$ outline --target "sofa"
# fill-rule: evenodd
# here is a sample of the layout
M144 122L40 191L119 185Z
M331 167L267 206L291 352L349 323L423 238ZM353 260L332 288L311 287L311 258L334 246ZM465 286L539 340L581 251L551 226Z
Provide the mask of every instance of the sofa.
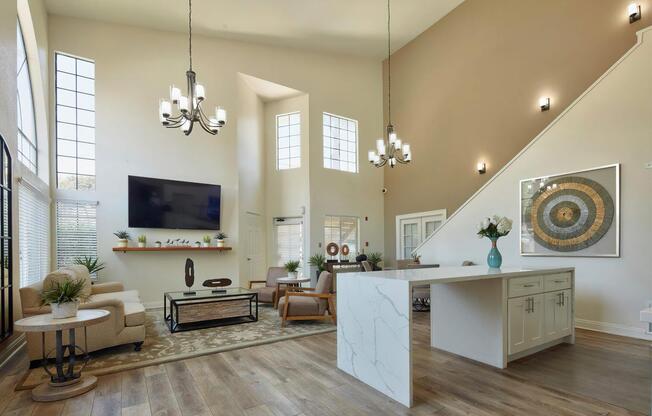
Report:
M82 292L87 298L79 305L79 309L101 309L109 311L111 315L110 319L96 325L89 326L86 330L88 335L87 346L89 352L119 345L133 343L137 352L145 340L145 309L136 290L124 290L122 283L112 282L92 284L90 276L86 267L81 265L74 265L58 269L50 273L41 281L32 285L20 288L20 298L23 317L27 317L52 312L49 305L41 306L40 294L43 290L64 279L83 279L86 283ZM32 364L39 362L42 357L41 333L26 333L28 355ZM45 346L46 352L54 348L54 332L47 332L45 336ZM84 328L80 328L75 331L76 343L83 348L85 344ZM68 333L64 330L64 343L68 342Z

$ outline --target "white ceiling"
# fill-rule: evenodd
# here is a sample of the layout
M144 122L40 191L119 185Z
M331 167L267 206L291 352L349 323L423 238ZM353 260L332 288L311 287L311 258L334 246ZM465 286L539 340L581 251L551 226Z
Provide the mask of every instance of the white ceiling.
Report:
M193 0L193 32L205 35L311 50L337 52L377 58L381 58L386 55L386 2L382 0ZM163 30L183 32L187 31L188 3L184 0L45 0L48 13ZM392 4L392 50L394 51L407 43L459 5L464 0L394 0Z

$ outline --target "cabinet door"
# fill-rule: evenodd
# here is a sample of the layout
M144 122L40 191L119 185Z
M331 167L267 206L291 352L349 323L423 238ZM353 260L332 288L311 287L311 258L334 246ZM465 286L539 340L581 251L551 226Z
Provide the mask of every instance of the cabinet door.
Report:
M560 312L561 298L562 292L552 292L544 294L544 313L545 315L544 322L545 340L547 341L559 338L558 331L558 316Z
M531 299L530 302L529 312L525 316L525 331L526 347L528 348L536 346L544 342L544 294L539 294L537 295L527 296L526 299Z
M571 293L571 289L567 289L560 292L561 297L562 301L561 305L558 307L559 313L556 314L556 320L555 324L558 337L562 337L570 335L572 331L572 314Z
M526 334L525 327L526 317L529 304L525 297L521 297L519 298L513 298L508 300L508 354L511 355L527 349Z

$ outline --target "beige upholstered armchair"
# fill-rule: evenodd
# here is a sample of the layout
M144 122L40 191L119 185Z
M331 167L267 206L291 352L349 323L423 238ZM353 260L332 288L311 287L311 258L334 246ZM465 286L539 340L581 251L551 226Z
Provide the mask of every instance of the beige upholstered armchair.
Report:
M276 293L277 289L277 279L280 278L287 277L287 270L283 267L270 267L268 270L266 280L252 281L249 282L249 289L256 290L258 293L258 302L269 303L275 304L276 296L282 296L285 292L285 288L281 288L278 294ZM259 287L254 288L254 285L258 285ZM261 288L260 285L264 285Z
M282 319L282 326L284 326L288 320L309 320L330 319L336 324L336 317L334 295L331 291L332 287L332 274L324 270L320 275L317 284L315 288L308 288L292 287L287 290L284 297L279 300L278 307L279 314Z
M47 275L43 281L19 289L23 317L27 317L51 312L50 305L42 306L40 296L43 289L62 279L81 279L87 282L83 294L89 298L80 304L79 309L101 309L109 311L111 315L110 319L99 324L90 326L86 329L88 337L87 344L88 352L123 344L133 343L138 351L145 340L145 309L136 290L125 291L122 283L115 282L103 283L91 285L91 281L88 271L85 266L76 265L59 269ZM31 362L36 365L42 357L42 342L40 333L26 333L28 354ZM46 352L54 348L54 332L45 333L45 348ZM80 328L75 332L76 344L85 346L85 331ZM64 335L64 343L68 343L66 331Z

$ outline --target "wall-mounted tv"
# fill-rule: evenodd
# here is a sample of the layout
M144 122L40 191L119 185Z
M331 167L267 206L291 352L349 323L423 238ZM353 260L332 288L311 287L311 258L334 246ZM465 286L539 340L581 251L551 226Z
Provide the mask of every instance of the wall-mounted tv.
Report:
M190 229L203 230L220 230L221 189L220 185L187 182L152 178L133 176L128 176L128 203L129 227L136 228Z

